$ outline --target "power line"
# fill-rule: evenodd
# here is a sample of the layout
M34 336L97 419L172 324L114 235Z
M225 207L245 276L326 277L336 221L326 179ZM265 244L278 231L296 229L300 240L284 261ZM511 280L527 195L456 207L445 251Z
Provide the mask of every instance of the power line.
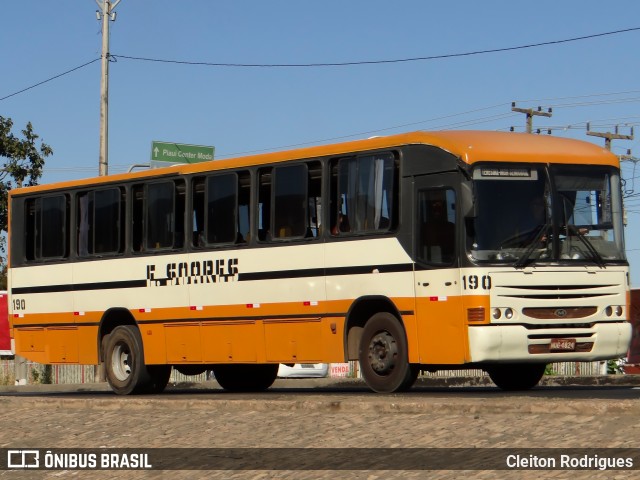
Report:
M625 103L633 103L640 102L640 97L633 97L629 98L623 98L604 100L599 100L588 102L561 103L551 105L555 108L560 107L566 108L571 107L577 107L599 105L603 105Z
M238 63L217 63L213 62L172 60L144 57L138 57L122 55L111 55L114 57L132 60L152 62L198 66L225 67L252 68L297 68L320 67L333 67L363 65L369 65L402 63L460 57L503 52L560 44L584 40L630 32L640 30L640 26L631 28L565 39L535 43L511 47L481 50L459 53L397 59L364 61L335 62L331 63L308 63L286 64L260 64Z
M286 64L254 64L232 63L195 62L176 60L172 60L109 54L109 61L115 61L119 58L132 60L198 66L264 68L290 68L348 66L401 63L432 60L504 52L572 42L631 32L640 30L640 26L631 28L583 36L511 47L498 48L459 53L399 59L326 63ZM66 75L94 63L103 57L99 57L86 63L25 88L0 98L0 102L7 99ZM562 97L556 100L588 97L590 96ZM609 94L597 94L592 96L616 95L616 93ZM581 106L584 104L568 104L563 106ZM620 92L620 94L629 93L636 93L636 91ZM638 101L635 99L624 99L623 101ZM615 101L611 103L619 103Z
M600 93L591 94L575 96L570 96L549 98L537 99L521 100L517 100L517 103L529 103L531 102L536 103L552 101L586 98L605 96L610 96L631 94L635 94L640 93L640 90L631 90L631 91Z
M257 153L275 151L286 149L325 143L357 137L363 137L387 131L414 126L421 124L429 123L478 112L493 109L504 106L509 104L501 103L464 112L437 117L430 119L408 123L372 130L350 134L317 140L261 149L217 155L218 158L225 158ZM454 125L470 124L470 122L481 123L488 119L493 119L496 117L503 117L505 114L500 114L496 116L486 117L476 120L468 120L459 124L453 124L442 126L437 126L433 128L434 130L441 129ZM509 116L513 114L506 114Z
M100 57L83 64L62 73L56 75L45 80L13 93L3 97L0 100L1 101L9 98L24 92L39 86L66 75L101 60Z

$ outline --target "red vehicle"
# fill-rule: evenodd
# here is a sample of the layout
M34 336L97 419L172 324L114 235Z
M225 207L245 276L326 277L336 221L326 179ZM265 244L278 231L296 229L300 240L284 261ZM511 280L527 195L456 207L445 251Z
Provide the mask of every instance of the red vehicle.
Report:
M640 290L636 289L631 289L631 309L630 320L633 330L632 338L627 358L626 364L624 367L625 373L630 374L640 374Z
M6 291L0 291L0 355L6 356L13 355L11 347L11 343L8 318L8 296Z

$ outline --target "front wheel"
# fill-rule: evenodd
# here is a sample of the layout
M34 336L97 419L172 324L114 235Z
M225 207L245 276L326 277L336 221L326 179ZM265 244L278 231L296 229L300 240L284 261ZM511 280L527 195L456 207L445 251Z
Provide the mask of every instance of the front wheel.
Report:
M359 350L359 361L362 374L370 389L379 393L390 393L409 389L415 381L419 372L418 366L408 363L408 348L404 330L400 322L394 315L384 312L373 315L367 322L363 330Z
M546 364L509 364L507 365L495 365L486 369L492 381L501 389L507 391L520 391L532 389L538 384L545 372Z
M144 361L144 356L141 336L137 327L129 325L123 325L115 328L108 336L104 344L105 364L107 381L114 392L121 395L126 395L134 393L145 393L153 383Z

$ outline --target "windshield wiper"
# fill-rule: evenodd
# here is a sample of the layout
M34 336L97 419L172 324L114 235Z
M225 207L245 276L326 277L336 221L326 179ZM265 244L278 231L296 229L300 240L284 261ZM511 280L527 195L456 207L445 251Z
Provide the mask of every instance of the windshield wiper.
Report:
M547 222L547 224L541 226L539 231L529 246L523 254L518 260L515 264L515 268L520 269L525 268L533 252L535 251L541 240L548 231L551 224Z
M583 234L582 235L575 225L568 224L567 227L568 231L577 237L585 246L589 252L592 256L592 260L601 268L606 268L606 266L603 258L591 243Z

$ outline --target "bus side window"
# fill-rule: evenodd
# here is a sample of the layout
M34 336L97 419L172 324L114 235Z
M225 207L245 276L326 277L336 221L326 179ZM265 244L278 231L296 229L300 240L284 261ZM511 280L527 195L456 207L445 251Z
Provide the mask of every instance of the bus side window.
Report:
M150 183L145 185L135 185L132 189L133 198L132 211L132 218L133 222L132 229L132 251L137 252L152 252L157 250L175 248L182 248L184 244L185 228L186 188L184 181L180 180L171 180Z
M26 199L25 204L24 220L25 222L25 259L28 261L32 261L36 259L35 255L36 249L35 247L36 243L36 233L39 227L36 227L36 201L33 199Z
M322 223L321 207L322 201L322 174L323 170L320 162L309 162L308 166L309 182L307 198L308 199L307 214L308 217L306 225L305 238L315 238L319 237L321 233Z
M334 160L331 166L331 235L373 233L384 233L393 228L397 222L396 217L398 189L397 170L397 163L392 152L372 155L365 155L357 157L350 157Z
M206 217L205 222L206 240L207 244L221 244L236 243L238 231L237 222L237 201L238 177L235 172L226 174L209 176L206 182Z
M251 193L251 177L249 172L245 171L241 172L238 172L238 203L237 226L237 236L236 243L246 243L250 241L250 228L251 222L250 215Z
M271 192L272 170L271 168L259 169L258 176L258 207L257 211L258 221L258 241L267 241L271 240L271 234L270 230L271 226Z
M93 253L93 243L94 233L93 229L94 225L94 220L93 216L94 212L93 195L94 192L88 192L77 195L77 214L76 216L78 220L77 234L78 256L85 257L92 253Z
M69 257L70 233L69 215L70 205L69 196L65 194L41 197L27 200L25 206L27 227L26 244L26 260L42 260Z
M306 164L300 164L274 168L274 179L273 232L274 238L282 239L291 238L303 238L307 230L307 204L308 182L308 172Z
M173 182L152 183L147 186L146 225L146 249L151 250L172 247L174 230L171 219L173 215L174 203L174 191Z
M192 180L192 201L191 224L191 245L194 247L205 247L205 242L204 234L205 228L205 177L197 177Z
M82 257L93 255L116 254L124 251L124 196L121 188L108 188L77 194L77 243L78 255Z
M132 202L132 243L131 247L133 252L140 252L144 251L144 204L145 194L143 185L134 185L131 190Z

